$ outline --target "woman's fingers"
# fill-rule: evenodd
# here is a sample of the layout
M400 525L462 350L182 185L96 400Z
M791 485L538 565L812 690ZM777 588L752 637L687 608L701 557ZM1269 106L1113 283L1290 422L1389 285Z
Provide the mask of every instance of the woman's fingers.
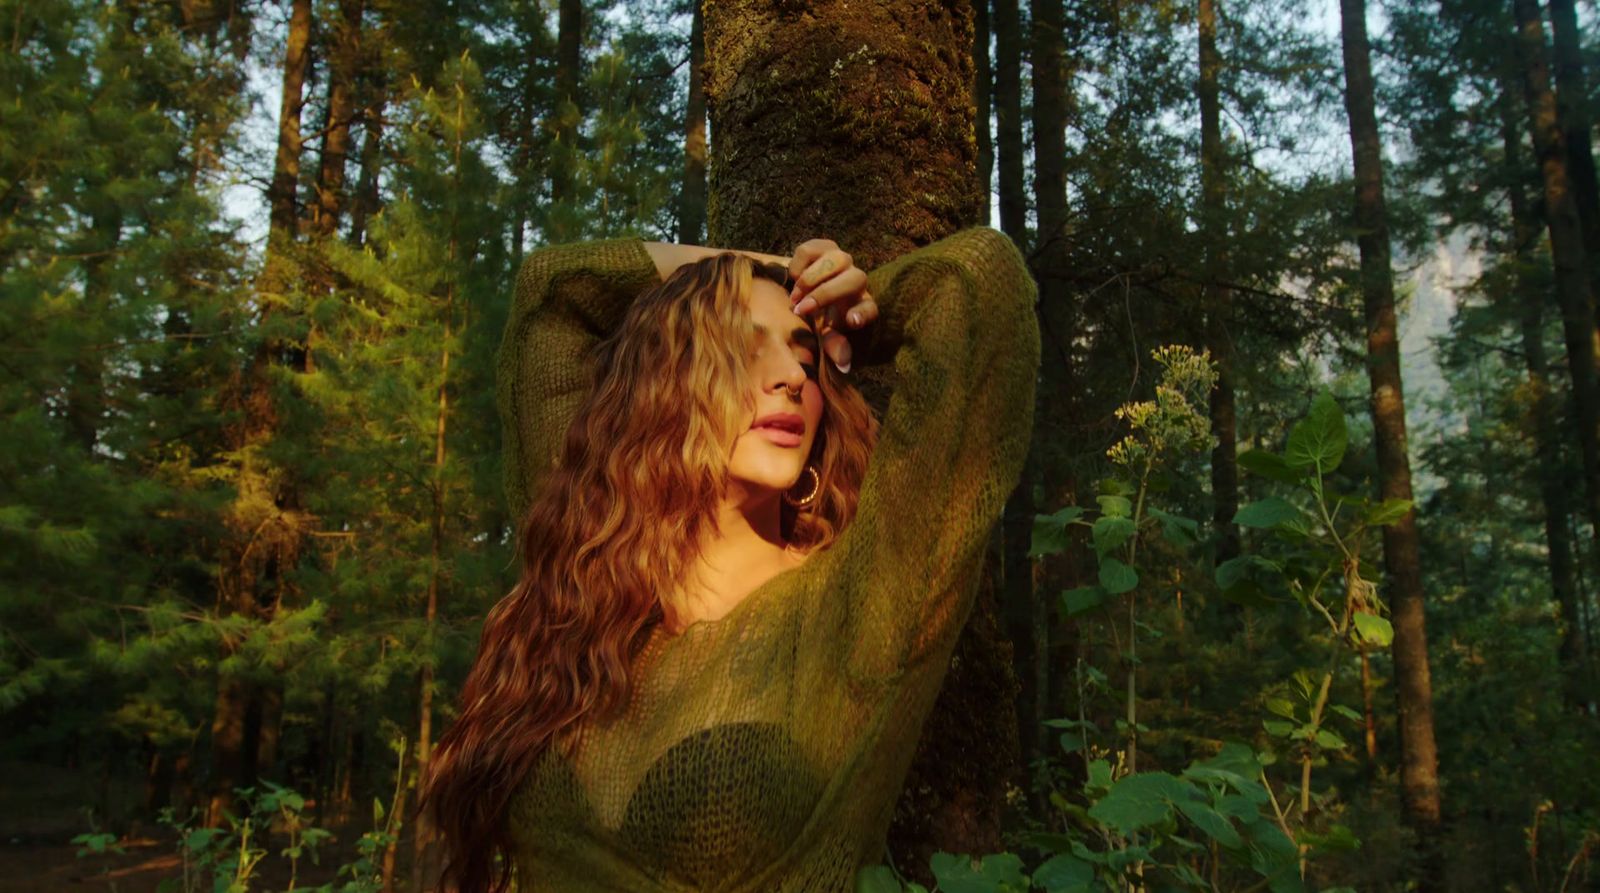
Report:
M842 273L855 269L851 255L828 242L830 248L822 253L804 267L796 277L796 281L791 293L791 298L806 296L823 283ZM797 251L795 263L802 257Z
M864 289L867 282L866 273L852 265L806 292L803 285L797 285L804 295L794 307L795 312L803 314L819 306L828 306L861 293ZM826 263L828 259L824 258L820 263Z
M843 373L849 373L851 366L851 348L847 339L842 333L830 328L824 332L822 337L823 349L833 361L836 368Z
M839 248L832 240L822 239L812 239L804 242L796 247L791 257L789 265L789 274L792 279L798 279L801 273L813 262L828 251Z

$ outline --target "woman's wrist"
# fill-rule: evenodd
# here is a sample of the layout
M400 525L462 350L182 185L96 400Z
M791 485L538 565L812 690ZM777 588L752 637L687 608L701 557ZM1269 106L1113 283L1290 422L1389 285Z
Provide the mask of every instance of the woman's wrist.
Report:
M660 276L664 280L682 265L730 250L764 263L774 263L788 267L791 258L758 252L735 249L722 249L684 244L644 241L644 247L655 263Z

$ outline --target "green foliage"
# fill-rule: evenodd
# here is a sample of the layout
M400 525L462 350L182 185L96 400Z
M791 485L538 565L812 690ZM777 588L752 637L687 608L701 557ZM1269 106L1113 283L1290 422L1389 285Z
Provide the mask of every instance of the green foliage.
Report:
M392 822L385 824L381 802L375 802L374 828L363 833L355 843L357 859L337 866L337 880L309 888L298 886L299 868L302 858L318 864L320 848L334 841L334 834L307 821L305 797L292 789L263 780L262 789L244 788L237 791L244 814L225 814L226 828L199 827L193 815L179 820L171 808L161 811L160 823L175 832L182 869L180 876L165 879L160 886L162 893L247 893L257 887L260 864L273 855L261 843L267 834L281 835L286 844L276 854L289 865L288 893L300 888L315 893L378 893L383 887L380 866L382 853L396 838Z

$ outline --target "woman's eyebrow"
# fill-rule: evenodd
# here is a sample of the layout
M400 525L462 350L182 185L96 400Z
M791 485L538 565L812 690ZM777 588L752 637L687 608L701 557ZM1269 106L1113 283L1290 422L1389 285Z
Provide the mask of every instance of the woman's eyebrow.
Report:
M810 329L803 326L797 326L789 332L790 339L810 349L814 352L818 349L818 338ZM770 330L761 323L754 323L754 329L759 336L766 336Z

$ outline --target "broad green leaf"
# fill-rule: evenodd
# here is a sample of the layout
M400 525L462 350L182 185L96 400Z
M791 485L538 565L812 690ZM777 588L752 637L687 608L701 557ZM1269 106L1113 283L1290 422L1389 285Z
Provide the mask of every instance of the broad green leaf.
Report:
M855 887L856 893L902 893L902 886L892 871L887 865L878 864L864 867L857 873Z
M1271 734L1278 737L1289 737L1293 735L1296 728L1295 724L1291 722L1280 720L1263 720L1263 727Z
M1354 623L1359 636L1364 642L1380 647L1388 647L1392 641L1393 635L1392 625L1388 620L1377 615L1364 612L1359 612L1354 615Z
M1113 494L1106 494L1095 497L1104 515L1114 517L1132 517L1132 503L1127 497Z
M1065 732L1060 735L1059 740L1060 745L1065 753L1075 753L1085 747L1086 743L1085 739L1079 734L1075 732Z
M1377 526L1384 526L1398 522L1411 510L1412 504L1411 500L1397 499L1388 499L1368 510L1364 519L1368 525Z
M1325 474L1337 468L1343 458L1348 443L1346 423L1341 409L1329 391L1323 390L1313 401L1309 414L1292 428L1284 457L1287 464L1295 468L1316 468Z
M1294 704L1289 700L1282 698L1269 698L1266 702L1266 709L1273 714L1292 720L1296 719L1296 714Z
M1068 506L1050 515L1035 515L1032 531L1031 544L1028 557L1035 558L1064 551L1068 544L1068 526L1075 520L1082 516L1084 510L1077 506Z
M1233 603L1248 607L1266 607L1271 605L1275 602L1262 587L1253 581L1247 579L1238 582L1231 586L1218 592L1222 598Z
M1069 853L1058 853L1036 868L1032 874L1032 880L1035 885L1041 886L1049 893L1079 893L1091 890L1094 882L1094 866Z
M1292 466L1282 456L1265 450L1253 449L1239 454L1236 460L1238 465L1251 473L1273 480L1292 485L1300 485L1306 479L1306 469Z
M1170 814L1170 804L1175 801L1193 798L1198 794L1191 785L1171 775L1161 772L1145 772L1125 777L1114 784L1106 796L1089 808L1089 817L1110 826L1125 836L1135 831L1162 821Z
M1150 516L1161 522L1163 538L1173 545L1182 548L1194 545L1200 538L1199 523L1193 519L1169 513L1153 507L1147 511Z
M1104 589L1098 586L1079 587L1063 592L1061 596L1061 606L1064 613L1069 618L1092 610L1102 605L1107 595Z
M1337 704L1332 704L1328 706L1331 711L1347 719L1357 722L1363 722L1364 718L1360 713L1346 706Z
M1347 746L1346 742L1337 733L1325 728L1318 730L1315 739L1317 744L1321 747L1332 750L1342 750Z
M1250 797L1238 794L1229 794L1218 799L1215 804L1217 811L1227 816L1248 822L1258 819L1261 815L1259 807Z
M930 859L930 867L934 874L940 890L946 893L1026 893L1029 883L1022 871L1022 860L1014 854L1003 852L984 856L975 865L969 856L938 852Z
M1088 777L1085 788L1091 789L1109 787L1112 782L1111 769L1108 761L1101 759L1091 761L1088 770Z
M1091 721L1068 718L1053 718L1041 722L1045 727L1065 729L1082 729L1097 734L1099 730L1098 726Z
M1117 559L1108 557L1101 560L1099 568L1099 582L1108 594L1115 595L1131 591L1138 585L1138 573L1131 567Z
M1224 847L1235 848L1242 845L1242 840L1227 818L1205 803L1189 800L1178 800L1177 805L1181 812L1203 832Z
M1137 492L1137 488L1130 482L1118 477L1107 477L1097 481L1097 493L1105 495L1111 495L1130 496Z
M1299 520L1302 516L1300 509L1288 501L1278 497L1270 497L1248 504L1240 508L1234 518L1234 523L1248 527L1263 529L1271 529L1290 521Z
M1092 528L1092 536L1095 549L1100 556L1104 556L1109 552L1129 540L1136 532L1135 523L1129 518L1106 515L1096 520Z

